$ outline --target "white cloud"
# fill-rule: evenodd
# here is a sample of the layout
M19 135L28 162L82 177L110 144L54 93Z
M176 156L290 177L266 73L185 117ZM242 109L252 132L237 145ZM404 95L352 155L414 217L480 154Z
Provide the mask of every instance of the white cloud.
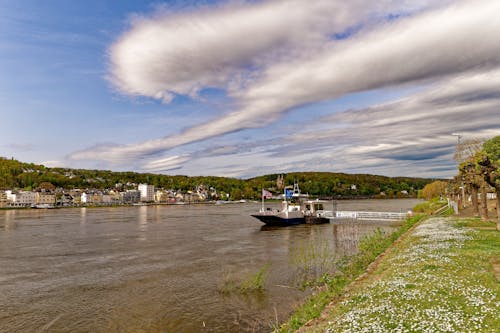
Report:
M139 20L111 49L112 79L119 90L127 94L148 96L169 101L173 94L196 95L202 88L220 87L228 90L236 109L204 124L194 126L175 135L136 144L92 148L72 154L72 159L98 159L112 161L122 161L161 153L172 148L249 128L265 126L277 120L284 112L302 105L336 98L345 94L390 86L451 80L455 83L446 96L465 90L460 87L460 80L483 90L489 85L487 72L496 69L500 63L500 22L496 16L500 9L499 1L462 2L391 22L375 24L367 18L372 14L380 18L395 1L356 13L368 2L360 1L337 4L331 1L304 2L300 1L271 1L266 3L248 4ZM383 110L371 109L338 115L346 122L354 116L359 123L336 132L345 134L356 129L358 133L347 137L362 142L368 134L386 137L379 145L391 145L402 140L413 143L416 136L405 136L405 126L416 122L416 133L438 136L444 129L435 122L434 112L422 112L425 99L390 106L385 105ZM440 112L444 119L464 120L472 110L466 105L454 106L454 100L446 99ZM367 21L371 26L344 40L325 40L331 34ZM481 103L472 103L484 117L493 115L490 102L486 100ZM471 128L484 128L484 118L479 118L466 123ZM397 10L418 10L430 5L425 3L410 9L403 4ZM279 20L275 14L284 11L289 19ZM310 133L320 143L323 133ZM347 140L338 135L339 145ZM390 130L397 134L390 135L382 130Z
M135 18L131 29L110 47L111 81L120 91L127 94L152 97L168 103L177 94L196 96L199 91L207 87L218 87L237 91L255 77L254 71L258 71L280 60L294 58L321 46L328 38L330 34L341 33L352 26L358 25L384 14L385 6L390 4L396 13L401 6L395 6L396 1L387 1L382 4L357 0L345 1L317 0L313 1L291 0L275 0L254 3L232 4L193 10L188 12L160 14L150 18Z
M163 172L177 169L183 165L183 164L191 159L189 155L180 156L176 155L177 156L172 156L147 162L142 167L142 171L153 172Z
M390 175L449 177L456 173L456 166L452 156L457 139L450 134L458 130L466 138L488 138L500 134L500 70L451 78L412 95L396 101L358 110L349 110L301 124L296 124L292 135L285 137L259 138L259 140L227 146L215 147L193 153L188 164L183 165L183 173L198 174L202 170L207 174L225 174L229 169L234 176L246 177L264 173L295 171L301 170L357 172Z
M57 160L47 160L49 161L44 161L38 162L35 164L40 164L45 166L48 167L65 167L65 162Z

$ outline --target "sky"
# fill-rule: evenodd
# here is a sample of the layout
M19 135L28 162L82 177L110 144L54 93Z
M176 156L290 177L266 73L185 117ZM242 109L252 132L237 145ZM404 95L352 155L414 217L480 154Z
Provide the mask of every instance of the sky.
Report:
M132 1L0 0L0 156L51 166L192 175L208 175L247 178L264 174L300 171L321 171L438 178L449 178L456 174L456 163L452 158L459 133L462 139L486 139L500 134L500 2L496 0L469 1L433 0L395 1L341 0L195 1Z

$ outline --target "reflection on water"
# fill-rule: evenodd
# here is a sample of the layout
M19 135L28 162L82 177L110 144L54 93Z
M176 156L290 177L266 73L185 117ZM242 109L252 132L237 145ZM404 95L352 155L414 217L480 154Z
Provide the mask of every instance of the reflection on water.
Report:
M84 208L80 208L80 224L84 225L85 223L86 225L87 219L87 208L83 207Z
M6 231L9 231L14 230L17 226L17 224L15 218L15 214L18 212L15 210L6 210L5 213L5 218L3 224L0 221L0 227L4 227L2 228Z
M140 231L139 238L142 242L143 241L147 240L146 233L146 232L148 228L148 206L140 206L138 215L139 230Z
M273 321L286 319L296 303L309 293L293 288L299 262L305 270L311 262L303 253L314 253L320 258L325 258L324 253L338 255L353 253L361 237L380 226L368 224L324 225L301 225L292 227L268 229L248 215L260 208L258 204L241 205L197 206L145 206L120 208L0 211L0 332L138 332L208 332L269 331ZM227 272L242 277L256 272L266 264L270 265L264 293L254 295L220 294L217 290ZM392 202L392 212L413 206L413 201ZM375 209L390 202L365 201L357 203L365 209L371 204ZM356 202L340 202L339 206L357 205ZM391 229L389 224L382 228Z

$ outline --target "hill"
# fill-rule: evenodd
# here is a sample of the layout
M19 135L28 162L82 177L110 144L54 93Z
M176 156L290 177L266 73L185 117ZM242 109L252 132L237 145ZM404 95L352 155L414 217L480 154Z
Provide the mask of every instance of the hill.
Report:
M89 188L102 189L119 187L123 189L132 188L137 184L142 183L151 184L158 188L164 188L187 191L195 189L198 185L202 184L208 187L213 187L219 192L230 193L232 198L258 199L262 188L278 191L276 181L279 174L271 174L248 179L242 179L208 176L191 177L180 175L175 176L147 173L125 172L116 172L108 170L95 170L60 168L50 168L40 165L0 157L0 189L35 189L45 182L51 183L57 187L69 189L76 188ZM322 172L295 172L284 175L283 181L285 185L291 185L295 182L299 182L302 192L311 195L325 197L339 196L343 197L376 196L383 192L388 197L402 196L404 192L412 196L434 179L403 177L389 177L365 174L353 174Z

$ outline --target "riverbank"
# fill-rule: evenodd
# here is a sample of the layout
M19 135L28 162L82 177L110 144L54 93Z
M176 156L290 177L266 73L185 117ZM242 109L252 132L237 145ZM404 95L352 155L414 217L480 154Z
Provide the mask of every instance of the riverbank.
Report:
M500 261L500 234L495 229L494 223L482 221L475 219L432 217L419 223L389 249L379 261L373 270L352 284L329 304L318 319L309 322L298 331L303 332L448 332L496 332L500 324L500 288L498 272ZM293 331L288 323L281 331Z
M320 316L322 312L329 303L343 295L352 282L361 277L371 270L374 266L384 255L386 250L410 230L417 223L423 219L426 215L418 215L407 218L397 230L388 235L380 230L360 241L358 254L344 258L344 260L338 263L336 271L331 274L325 275L318 281L319 285L315 293L301 305L297 308L288 321L276 328L275 331L280 332L294 332L305 324Z
M231 204L237 204L246 203L246 201L225 201L221 203L217 201L193 201L191 202L162 203L157 202L151 203L137 203L105 204L101 204L73 205L63 206L37 207L26 206L12 207L0 207L0 210L12 210L47 209L66 209L89 208L121 208L126 207L149 206L173 206L196 205L208 205Z

